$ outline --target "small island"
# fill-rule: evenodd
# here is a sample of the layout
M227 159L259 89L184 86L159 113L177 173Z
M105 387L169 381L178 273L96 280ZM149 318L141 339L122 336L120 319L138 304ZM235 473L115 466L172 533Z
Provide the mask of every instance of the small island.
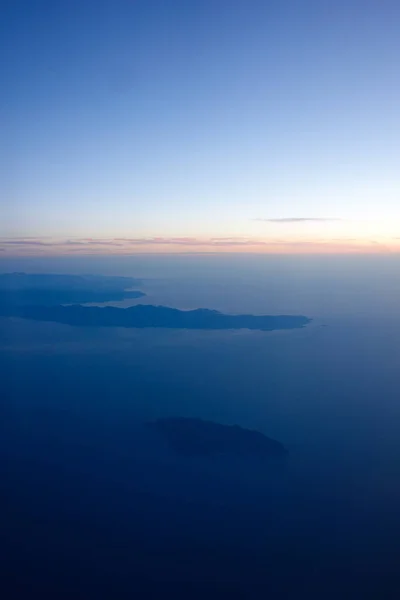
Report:
M288 452L281 443L266 436L258 431L246 429L236 425L230 426L196 418L179 418L162 418L147 424L151 428L155 429L167 442L171 449L178 454L188 456L227 456L264 458L269 457L284 457Z

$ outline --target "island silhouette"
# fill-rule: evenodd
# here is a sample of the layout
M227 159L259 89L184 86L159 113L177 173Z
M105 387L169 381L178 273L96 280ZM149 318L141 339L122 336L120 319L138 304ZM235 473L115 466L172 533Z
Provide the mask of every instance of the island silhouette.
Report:
M31 274L11 273L0 274L0 309L4 312L8 306L10 311L15 306L51 306L63 304L98 303L143 297L145 294L141 291L132 289L132 287L140 284L139 280L129 277L86 275Z
M68 325L84 327L90 326L103 327L188 329L213 330L244 329L267 331L300 328L308 324L311 320L303 316L281 315L276 316L234 315L227 315L214 310L202 309L187 311L162 306L144 305L136 305L125 309L108 306L102 307L74 305L68 306L13 306L4 311L0 305L0 313L4 316L12 316L31 320L56 322Z
M214 456L218 455L243 457L247 456L260 457L285 456L288 452L281 443L264 435L258 431L246 429L236 425L225 425L197 418L188 418L179 417L175 418L163 418L147 423L148 427L155 429L167 442L171 449L178 454L188 456Z
M213 330L245 329L267 331L301 328L310 323L310 319L301 315L258 315L244 314L234 315L204 308L192 310L182 310L170 307L138 304L127 308L88 306L83 304L142 297L143 292L126 288L139 282L133 278L92 276L46 275L30 275L14 273L0 276L0 316L11 317L40 321L55 322L72 326L90 327L159 328L182 329Z

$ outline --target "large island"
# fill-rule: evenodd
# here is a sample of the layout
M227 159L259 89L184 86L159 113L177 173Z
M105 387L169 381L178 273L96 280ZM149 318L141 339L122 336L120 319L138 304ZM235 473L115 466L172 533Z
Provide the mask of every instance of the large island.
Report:
M209 309L183 310L169 307L140 304L124 308L119 308L112 306L89 306L88 303L100 303L125 299L135 299L145 295L142 291L130 289L139 282L131 278L119 277L57 275L30 275L14 273L0 276L0 316L52 322L81 327L94 327L156 328L210 330L230 330L243 329L267 331L302 328L310 323L310 319L301 315L256 315L246 314L232 315Z

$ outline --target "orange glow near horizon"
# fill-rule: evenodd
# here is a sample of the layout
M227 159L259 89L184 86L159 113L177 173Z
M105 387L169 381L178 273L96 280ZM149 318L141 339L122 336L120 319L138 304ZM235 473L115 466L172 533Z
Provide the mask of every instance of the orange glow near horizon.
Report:
M66 239L44 238L6 238L0 239L0 257L35 256L121 255L140 254L182 254L202 254L242 253L273 254L374 254L395 253L400 252L400 239L394 238L387 239L383 238L366 240L353 238L317 239L298 238L294 239L259 239L239 237L213 238L174 237L168 238L161 237L143 238L74 238Z

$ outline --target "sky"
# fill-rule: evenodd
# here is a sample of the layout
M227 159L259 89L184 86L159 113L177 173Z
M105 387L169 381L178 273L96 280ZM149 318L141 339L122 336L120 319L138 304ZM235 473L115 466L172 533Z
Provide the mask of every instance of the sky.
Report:
M400 70L399 2L392 0L168 0L3 0L1 26L0 161L2 165L0 241L1 256L49 254L170 252L400 252Z

